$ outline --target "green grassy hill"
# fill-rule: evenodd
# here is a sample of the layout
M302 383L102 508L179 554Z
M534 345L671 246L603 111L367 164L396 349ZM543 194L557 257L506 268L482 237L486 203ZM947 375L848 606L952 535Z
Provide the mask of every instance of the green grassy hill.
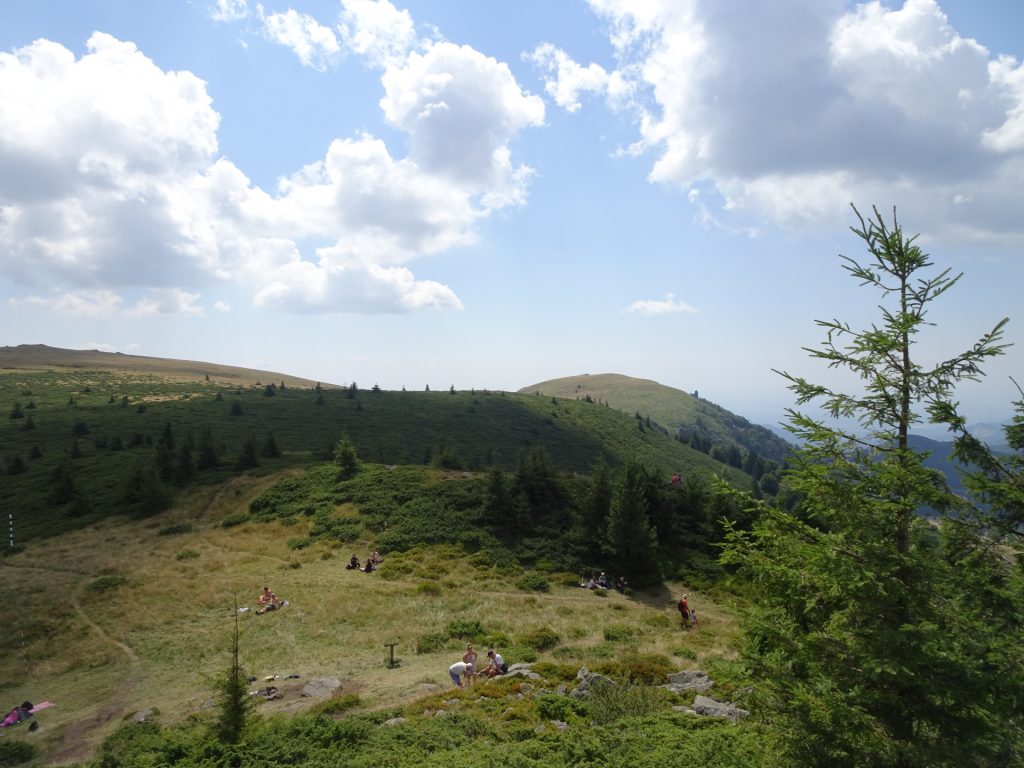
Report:
M764 427L756 424L698 396L648 380L608 373L591 375L587 374L545 381L522 388L520 392L572 399L600 401L629 414L639 413L695 444L700 443L726 450L733 445L777 463L784 461L790 450L789 444Z
M271 434L281 456L259 458L258 473L323 460L344 433L350 437L362 459L385 464L428 464L478 471L490 466L513 470L522 448L544 447L558 471L586 474L600 457L613 467L633 458L667 478L675 472L688 477L722 476L738 487L750 488L750 477L619 411L588 402L499 392L404 392L303 387L288 384L288 378L274 373L272 385L261 371L236 374L248 384L226 383L224 372L206 364L165 365L159 372L109 367L114 360L138 361L101 352L108 367L73 367L57 349L25 368L15 367L12 355L0 371L0 400L8 417L0 421L0 505L13 512L16 542L89 524L111 513L146 513L144 475L159 465L166 489L223 480L239 472L236 463L248 439L261 451ZM196 470L206 432L219 460L219 466ZM178 477L186 444L191 469ZM52 368L36 367L44 357L55 364Z
M752 756L765 737L761 726L692 720L671 708L692 703L692 694L671 694L649 686L670 671L699 667L716 676L719 698L745 687L735 659L738 631L730 598L713 590L709 549L722 513L699 482L668 486L671 472L697 480L715 475L747 488L751 478L632 416L590 401L500 392L397 392L319 387L282 376L167 361L117 368L118 356L81 358L33 349L34 359L7 357L0 373L0 398L9 417L0 421L0 506L13 515L15 546L0 557L0 578L17 593L3 613L7 641L0 646L0 696L12 701L53 700L36 733L14 729L0 738L0 764L33 752L41 764L143 765L157 753L168 763L240 761L213 756L208 726L216 714L214 679L226 669L234 619L240 618L240 658L257 689L273 674L282 698L260 703L244 754L274 764L380 764L384 753L397 765L492 765L510 759L537 766L563 764L584 748L621 765L643 744L619 740L620 726L644 717L644 732L663 739L665 766L684 755L703 761L714 755ZM666 582L628 595L596 593L575 586L589 568L605 568L600 543L585 533L590 469L599 458L613 467L635 460L650 470ZM522 450L544 449L564 488L552 494L559 508L533 516L511 495L496 519L491 511L493 468L515 470ZM494 681L454 694L446 671L469 641L498 644L509 662L537 661L540 681ZM621 697L588 705L546 692L575 685L576 670L585 666L623 682ZM324 461L342 434L351 438L364 464L355 477L342 480L337 465ZM681 631L672 602L684 588L702 615L700 631ZM344 570L349 554L365 555L374 546L386 553L386 563L376 575ZM255 617L254 597L265 583L291 603L281 612ZM302 696L305 683L322 676L342 683L329 698ZM257 467L236 464L250 438L257 447ZM213 446L220 463L200 470L203 446ZM131 716L146 709L159 725L134 726ZM384 643L393 643L401 664L388 669ZM400 715L408 721L401 729L382 729L381 722ZM281 455L262 455L271 434ZM541 473L533 490L551 487Z

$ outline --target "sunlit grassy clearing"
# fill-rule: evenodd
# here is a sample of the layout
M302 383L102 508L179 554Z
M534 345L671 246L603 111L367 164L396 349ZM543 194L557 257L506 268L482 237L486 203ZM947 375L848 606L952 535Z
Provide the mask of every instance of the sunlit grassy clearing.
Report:
M729 610L691 590L691 601L701 612L700 630L682 632L672 601L682 585L631 597L562 586L572 575L553 575L551 593L526 593L516 589L517 574L475 566L454 548L438 547L388 556L381 573L367 574L343 568L353 550L364 560L372 542L365 540L335 551L318 544L298 551L288 548L287 540L307 534L308 520L287 527L275 521L222 528L218 520L246 509L250 500L276 478L239 477L218 487L197 488L169 514L147 521L112 520L41 542L3 561L4 576L24 585L12 623L14 642L3 650L3 693L12 700L47 698L59 703L47 717L46 737L54 742L62 729L87 717L100 717L105 706L119 713L90 733L93 740L114 727L122 716L147 707L159 707L163 721L175 721L202 706L212 693L211 678L226 665L235 601L252 609L258 590L266 583L291 604L280 612L257 617L252 610L240 615L242 662L253 675L339 676L360 693L361 707L397 706L422 695L424 682L448 687L447 666L460 657L465 642L452 638L439 651L417 654L417 641L426 634L443 633L454 620L477 621L488 635L507 638L506 657L514 663L524 652L521 639L544 627L561 638L556 647L538 654L539 659L590 667L628 652L675 655L680 669L732 654L737 630ZM192 522L193 532L161 537L159 529L178 522ZM97 592L98 577L124 577L124 584ZM385 643L396 643L397 669L387 669ZM439 595L418 589L424 582L439 585ZM198 552L198 558L176 559L183 550ZM273 701L262 708L268 713L284 705Z

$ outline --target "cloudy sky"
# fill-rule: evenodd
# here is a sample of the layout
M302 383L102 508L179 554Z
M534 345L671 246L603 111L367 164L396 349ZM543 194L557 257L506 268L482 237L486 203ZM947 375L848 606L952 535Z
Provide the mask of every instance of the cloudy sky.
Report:
M1006 315L1015 348L989 368L985 383L963 387L960 397L970 420L1003 419L1016 393L1009 377L1024 377L1024 124L1024 4L1016 0L916 0L858 3L835 0L445 0L293 0L159 0L0 0L0 344L37 343L244 365L359 386L515 389L541 380L580 373L620 372L692 391L760 422L777 422L792 399L772 367L823 379L801 348L821 342L815 319L841 318L859 327L875 319L877 300L842 271L838 255L861 256L850 204L896 213L936 262L965 276L931 313L938 327L919 344L923 364L954 355Z

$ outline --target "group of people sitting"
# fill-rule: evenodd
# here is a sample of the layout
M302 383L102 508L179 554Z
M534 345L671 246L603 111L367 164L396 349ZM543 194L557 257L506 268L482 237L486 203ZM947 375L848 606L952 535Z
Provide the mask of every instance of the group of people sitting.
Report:
M288 606L288 601L279 599L269 588L268 586L264 586L263 590L257 598L257 605L259 606L255 612L257 614L262 614Z
M477 660L478 656L471 643L467 647L466 651L461 660L449 666L449 674L456 687L462 688L471 684L475 676L490 678L508 673L508 666L500 654L492 648L487 651L488 664L482 669L478 669Z
M366 573L370 573L376 570L383 561L377 550L373 550L370 554L368 558L365 566L362 566L356 554L353 554L348 564L345 566L347 570L358 570Z
M624 593L629 584L622 575L615 581L613 585L609 577L603 571L596 578L592 575L588 582L581 582L580 587L592 590L607 590L613 588L622 593Z

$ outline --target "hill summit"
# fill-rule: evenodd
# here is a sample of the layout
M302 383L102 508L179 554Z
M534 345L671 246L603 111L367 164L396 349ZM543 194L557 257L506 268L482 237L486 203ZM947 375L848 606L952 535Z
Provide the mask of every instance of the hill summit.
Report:
M722 459L741 451L780 463L788 456L792 446L771 431L700 397L698 392L689 393L649 380L613 373L579 375L549 380L521 388L518 392L564 398L603 402L615 409L649 418L668 430L674 436L707 453L719 454Z

